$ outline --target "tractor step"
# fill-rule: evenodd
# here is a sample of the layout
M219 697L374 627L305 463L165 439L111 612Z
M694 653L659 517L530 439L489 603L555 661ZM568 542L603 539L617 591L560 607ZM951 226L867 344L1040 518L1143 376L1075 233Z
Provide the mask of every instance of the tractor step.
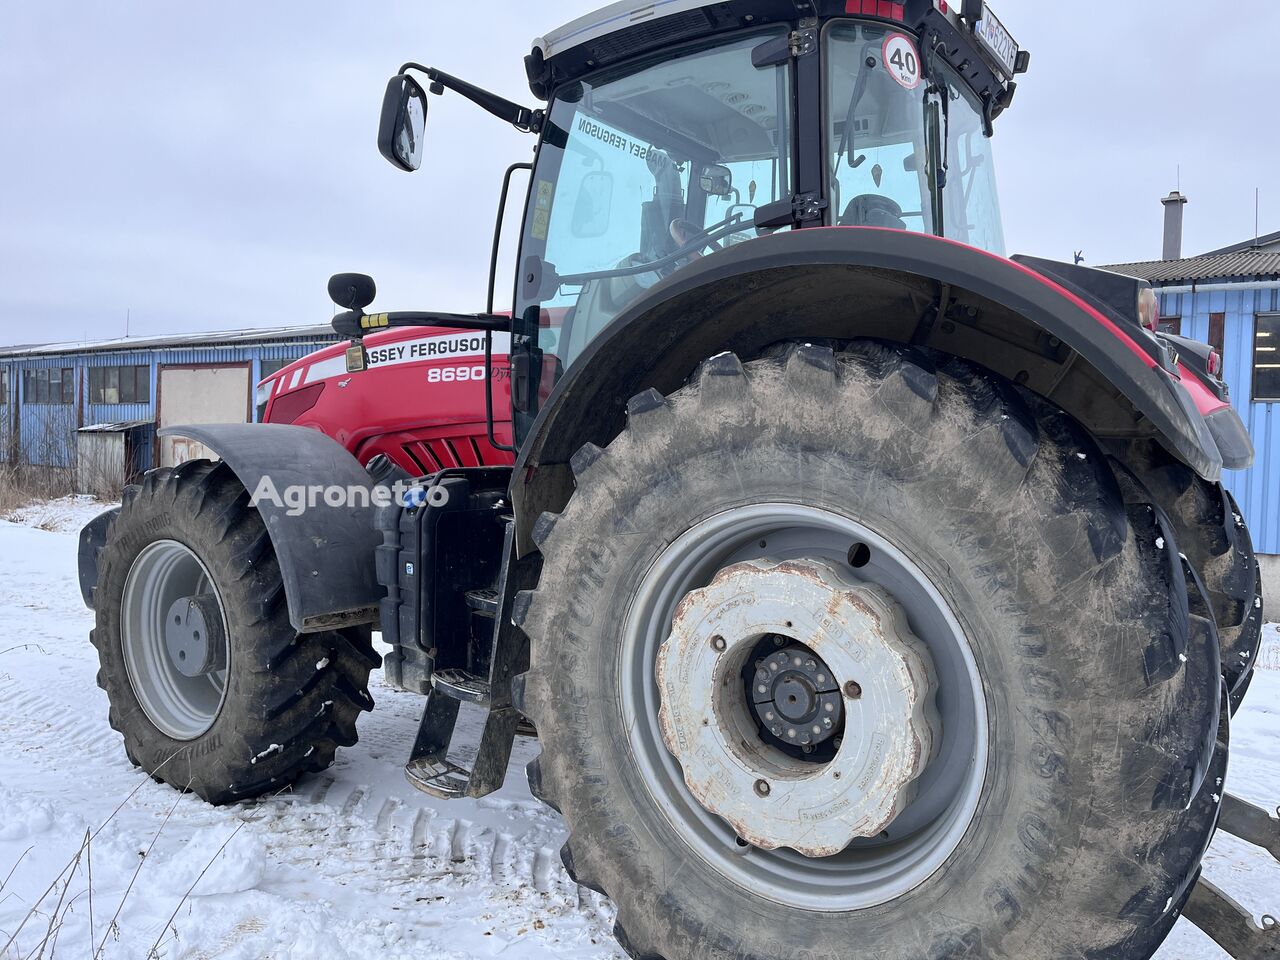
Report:
M432 689L459 701L488 707L491 702L491 689L488 681L461 669L437 671L431 678Z
M440 799L484 796L502 787L516 734L536 735L512 701L512 681L528 669L528 640L512 625L509 607L517 591L530 588L536 580L537 568L515 562L514 523L506 524L501 568L507 574L499 589L474 589L466 592L466 605L479 617L487 618L492 630L492 652L486 677L456 667L432 673L427 701L406 772L407 780L418 789ZM478 738L464 725L463 731L457 730L460 707L466 702L485 714Z
M1227 793L1223 798L1219 828L1247 842L1270 852L1275 859L1280 860L1280 820L1264 809Z
M466 592L465 597L467 605L470 609L491 616L496 616L500 602L500 598L496 591L485 589L474 589Z
M465 797L471 776L471 771L461 766L445 761L438 761L428 758L423 758L407 764L405 768L406 778L412 786L436 798L450 800Z
M1280 960L1280 928L1274 918L1264 917L1261 927L1254 919L1252 914L1213 884L1202 877L1197 883L1183 910L1183 916L1192 922L1224 949L1233 960Z
M411 758L405 768L406 778L414 787L438 799L475 798L485 796L502 787L520 715L511 705L488 709L477 743L473 743L474 759L468 764L453 753L458 749L456 730L461 701L438 689L433 689L429 696ZM473 751L464 747L458 754L465 756Z

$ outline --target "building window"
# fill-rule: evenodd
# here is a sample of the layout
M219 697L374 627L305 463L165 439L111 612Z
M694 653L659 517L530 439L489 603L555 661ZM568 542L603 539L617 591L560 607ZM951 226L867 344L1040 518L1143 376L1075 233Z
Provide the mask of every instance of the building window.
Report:
M133 403L150 403L150 367L146 365L107 367L92 367L89 372L89 395L91 403L100 404Z
M293 362L292 360L264 360L260 360L260 374L259 381L265 380Z
M0 405L4 405L8 403L8 370L0 368Z
M1181 336L1182 318L1179 316L1161 317L1158 324L1158 331L1162 333L1177 336Z
M74 373L72 369L64 368L41 368L24 370L23 389L23 398L25 403L52 404L70 404L74 402Z
M1280 314L1257 315L1254 354L1254 370L1253 397L1254 401L1280 402Z
M1208 342L1225 361L1225 313L1209 313L1209 325Z

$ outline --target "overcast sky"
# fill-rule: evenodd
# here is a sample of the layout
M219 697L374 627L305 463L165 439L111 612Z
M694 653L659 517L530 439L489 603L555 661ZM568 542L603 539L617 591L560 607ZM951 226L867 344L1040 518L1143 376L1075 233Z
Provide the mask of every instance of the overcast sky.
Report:
M333 314L324 287L330 273L357 269L376 277L380 309L481 310L500 175L509 163L529 158L533 143L457 97L433 98L427 161L416 176L399 173L382 160L374 147L378 110L386 80L405 59L425 61L520 101L530 101L522 64L532 38L592 9L592 0L496 0L459 6L432 0L368 3L223 0L208 3L5 0L0 5L0 344L105 338L138 334L324 322ZM1188 195L1186 253L1198 253L1254 235L1254 187L1262 188L1261 231L1280 231L1280 185L1268 177L1280 156L1272 46L1280 31L1280 5L1264 0L1233 2L1229 18L1202 0L1097 4L1002 0L994 8L1034 58L1013 108L997 125L996 151L1010 251L1067 259L1079 248L1092 265L1160 256L1163 197L1180 182Z

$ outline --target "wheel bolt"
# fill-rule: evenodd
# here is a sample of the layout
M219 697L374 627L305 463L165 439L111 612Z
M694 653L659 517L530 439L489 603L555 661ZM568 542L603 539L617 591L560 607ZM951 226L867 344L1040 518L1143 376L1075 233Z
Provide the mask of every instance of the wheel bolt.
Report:
M762 797L767 797L771 791L771 785L766 781L762 779L761 780L757 780L754 786L755 792Z
M714 650L718 652L723 652L726 648L726 641L722 636L716 635L711 640L711 645Z
M843 687L843 693L848 699L857 700L861 698L863 692L861 686L852 680L845 683Z

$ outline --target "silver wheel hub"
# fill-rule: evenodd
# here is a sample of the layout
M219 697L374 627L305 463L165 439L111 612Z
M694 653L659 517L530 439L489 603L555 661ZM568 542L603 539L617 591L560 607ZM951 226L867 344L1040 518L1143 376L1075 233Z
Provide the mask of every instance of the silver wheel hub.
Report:
M216 596L202 596L182 597L172 603L165 620L165 638L166 650L172 666L185 677L195 677L225 669L225 640L222 629L221 613Z
M679 763L689 790L705 810L727 821L744 841L765 851L788 847L811 859L836 855L859 838L878 837L913 800L916 784L941 744L941 724L935 707L936 675L926 646L912 634L903 610L881 587L849 580L826 560L799 559L783 561L751 560L721 569L708 586L688 592L677 606L670 634L657 651L662 741ZM835 755L807 756L823 744ZM761 657L761 643L777 650Z

